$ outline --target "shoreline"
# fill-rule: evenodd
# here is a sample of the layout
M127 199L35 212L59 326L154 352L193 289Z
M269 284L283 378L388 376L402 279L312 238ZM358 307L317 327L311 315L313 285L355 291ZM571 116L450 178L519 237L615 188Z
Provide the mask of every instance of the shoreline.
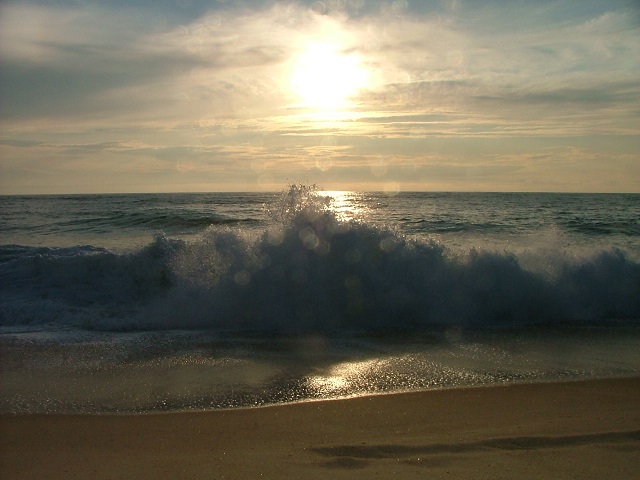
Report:
M135 478L311 478L422 478L427 474L435 478L631 478L640 470L640 377L452 388L265 406L256 408L138 414L0 415L0 477L16 479Z
M292 401L221 407L191 407L182 409L150 410L79 410L44 412L12 411L0 411L0 419L7 417L100 417L107 416L123 417L203 414L252 410L258 410L283 407L290 407L299 405L330 402L338 402L388 396L398 396L418 394L426 394L430 392L457 391L488 389L527 385L545 385L608 381L613 380L640 380L640 375L634 374L625 374L625 375L601 377L552 378L541 380L506 381L501 383L493 383L453 386L440 386L428 388L372 392L363 394L355 393L350 395L330 397L313 397Z

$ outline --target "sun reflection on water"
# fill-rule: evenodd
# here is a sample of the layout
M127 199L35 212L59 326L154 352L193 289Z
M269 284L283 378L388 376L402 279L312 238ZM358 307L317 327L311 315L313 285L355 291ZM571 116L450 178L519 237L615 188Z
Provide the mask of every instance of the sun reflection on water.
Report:
M351 191L333 191L328 190L324 191L319 191L318 196L329 198L329 208L339 220L343 221L360 220L366 215L367 207L361 198L361 194Z

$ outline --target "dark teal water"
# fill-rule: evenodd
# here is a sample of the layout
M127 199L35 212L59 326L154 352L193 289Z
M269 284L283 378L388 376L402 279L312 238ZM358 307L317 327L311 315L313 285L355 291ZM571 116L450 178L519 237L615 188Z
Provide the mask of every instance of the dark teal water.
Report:
M179 410L247 406L403 390L512 382L636 375L640 368L640 195L441 193L403 193L393 196L378 193L322 192L304 185L279 193L38 196L0 198L0 283L1 411L84 412Z

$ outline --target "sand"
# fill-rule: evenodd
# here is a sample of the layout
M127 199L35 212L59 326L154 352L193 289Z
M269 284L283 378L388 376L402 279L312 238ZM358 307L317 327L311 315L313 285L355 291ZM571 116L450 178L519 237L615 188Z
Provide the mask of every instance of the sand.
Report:
M250 409L191 413L138 415L0 416L0 478L7 479L306 479L444 478L457 479L562 479L640 478L640 378L559 383L533 384L420 392Z

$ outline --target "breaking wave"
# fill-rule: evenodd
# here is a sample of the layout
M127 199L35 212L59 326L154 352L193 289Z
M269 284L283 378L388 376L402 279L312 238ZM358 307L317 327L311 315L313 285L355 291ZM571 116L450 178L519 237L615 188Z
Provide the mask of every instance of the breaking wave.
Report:
M393 229L359 220L342 220L330 207L329 201L312 187L294 186L271 207L271 223L261 230L246 230L237 225L212 225L194 241L175 240L159 234L148 246L125 254L90 246L61 248L0 246L0 324L5 325L70 325L101 330L154 330L205 328L224 331L298 332L387 331L414 331L441 325L484 326L509 326L556 322L591 322L640 319L640 265L620 250L598 251L580 259L552 252L538 262L546 268L530 268L516 253L469 249L465 254L451 252L444 244L406 237Z

